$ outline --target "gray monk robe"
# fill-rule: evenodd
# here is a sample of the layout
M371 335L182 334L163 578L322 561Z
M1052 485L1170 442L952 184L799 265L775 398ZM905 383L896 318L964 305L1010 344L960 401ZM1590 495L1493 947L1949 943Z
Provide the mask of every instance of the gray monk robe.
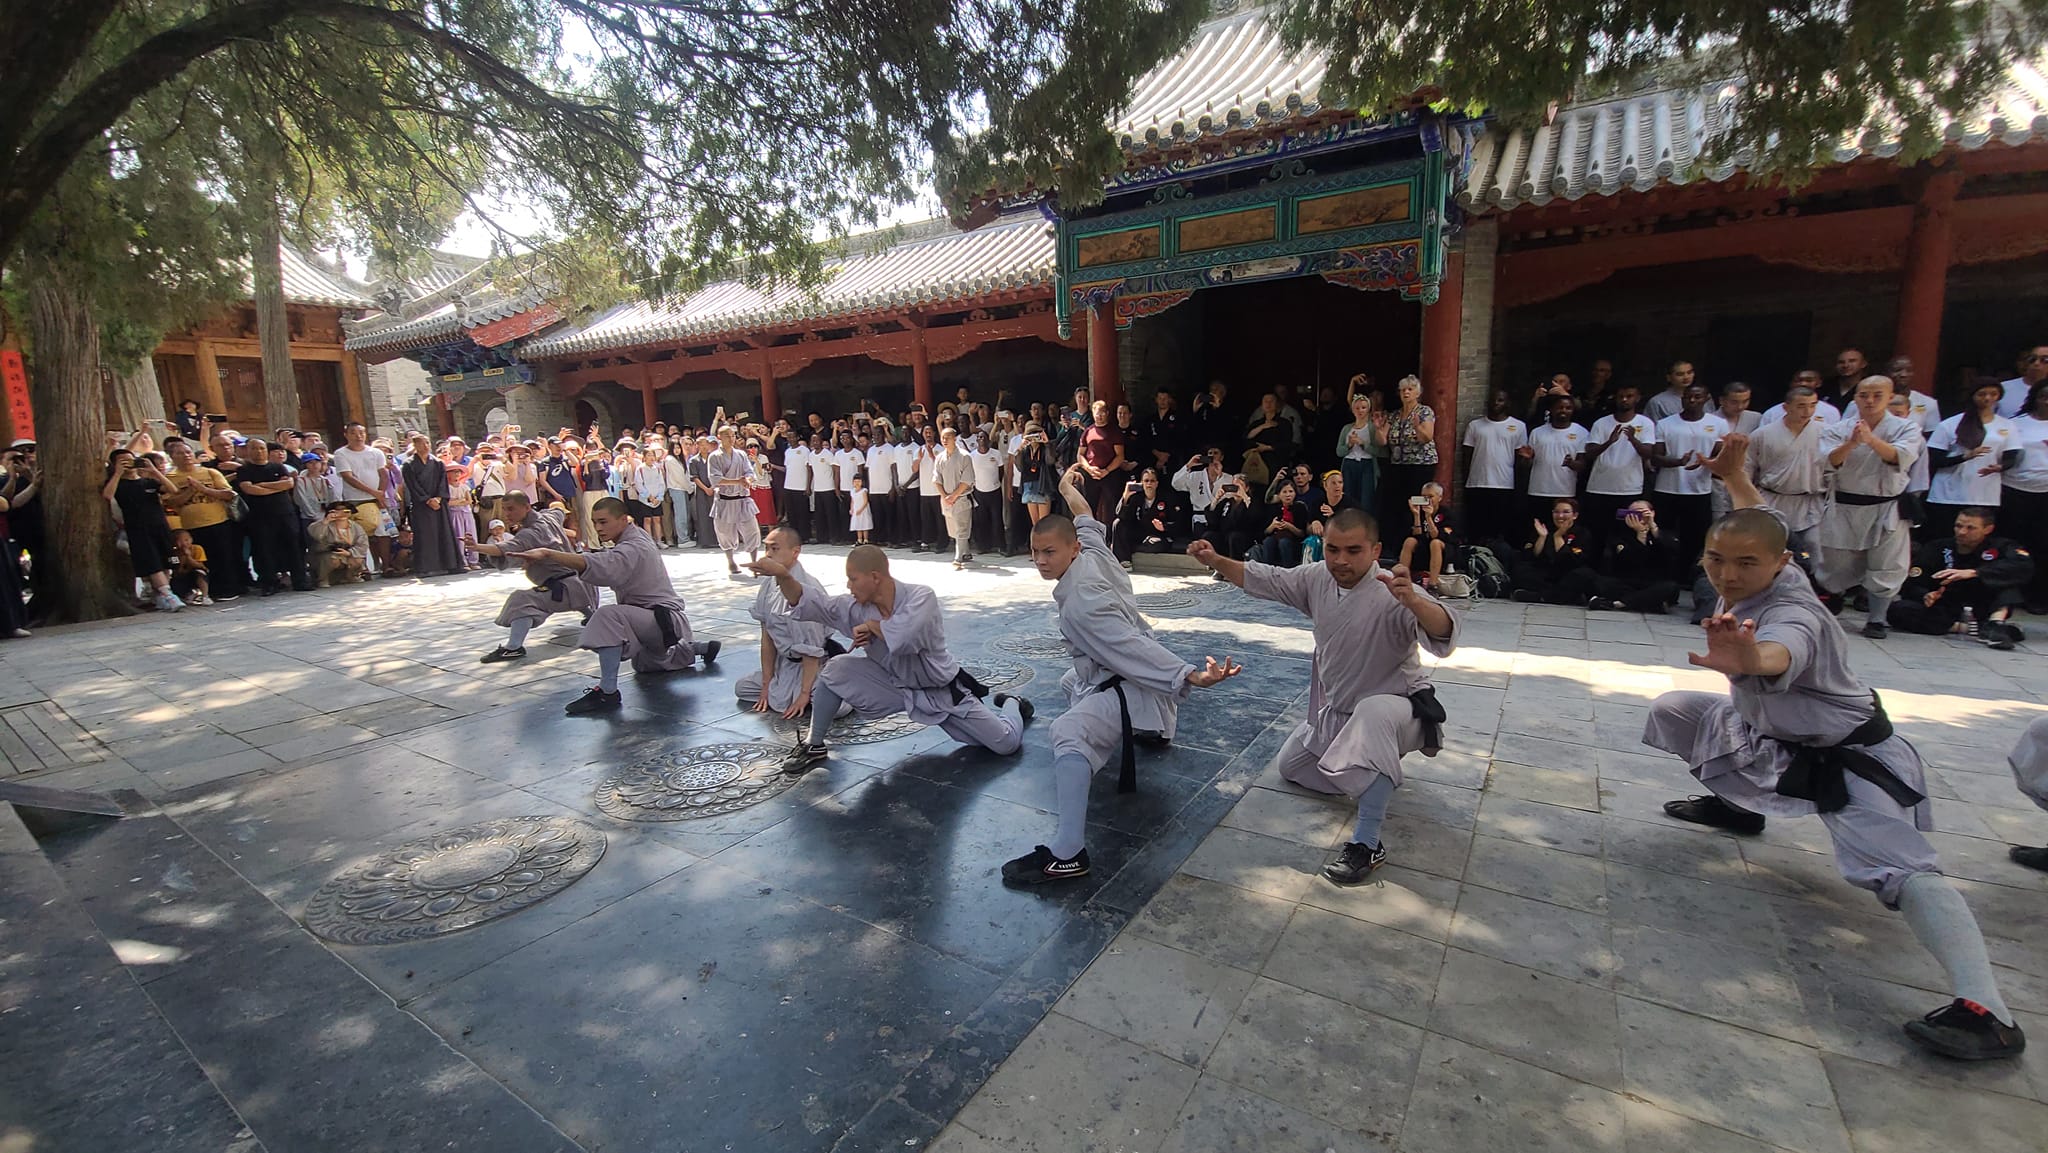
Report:
M957 740L978 745L1000 754L1015 752L1021 744L1021 725L989 708L962 683L960 665L947 649L940 603L930 588L898 581L893 614L885 619L877 606L860 604L850 595L822 597L807 592L792 609L795 619L823 625L851 638L857 625L874 621L882 627L879 639L827 660L820 677L838 697L866 719L904 713L917 723L938 726Z
M779 712L788 709L802 690L802 670L804 658L825 658L830 630L823 624L795 619L776 579L763 577L750 612L775 650L773 667L767 681L768 706ZM752 706L762 698L763 672L756 671L747 674L735 685L737 699ZM823 586L798 563L790 565L790 577L804 587L804 599L829 600Z
M1432 689L1418 657L1418 645L1440 659L1454 650L1460 625L1458 613L1443 605L1452 622L1452 636L1441 640L1429 636L1415 616L1379 581L1377 564L1351 590L1342 589L1323 563L1285 569L1251 561L1245 565L1244 589L1250 595L1292 607L1312 618L1315 641L1308 718L1290 735L1274 762L1283 779L1316 791L1360 797L1381 774L1401 784L1400 758L1412 750L1437 751L1428 744L1429 728L1417 715L1413 696Z
M1840 593L1860 584L1872 595L1889 601L1897 597L1911 566L1910 529L1897 504L1910 482L1913 462L1926 451L1918 426L1890 413L1872 430L1876 438L1889 444L1897 451L1897 463L1887 465L1872 448L1859 444L1851 448L1840 466L1832 471L1832 494L1820 524L1817 575L1826 588ZM1821 452L1828 455L1853 436L1859 418L1854 410L1823 432Z
M1785 524L1796 546L1812 550L1811 533L1820 523L1827 505L1827 472L1823 442L1825 432L1822 422L1815 418L1796 434L1781 421L1761 426L1751 435L1747 462L1752 479L1770 507Z
M536 623L557 612L588 613L595 602L594 590L576 570L552 561L527 562L524 571L535 587L510 593L495 622L499 627L509 627L517 620L523 619ZM528 551L540 549L574 552L558 513L534 508L518 530L502 543L508 551Z
M1922 833L1933 828L1921 761L1914 746L1882 725L1883 739L1865 745L1877 709L1872 692L1848 667L1844 633L1797 566L1786 564L1770 589L1720 611L1756 621L1756 640L1784 645L1792 657L1789 669L1778 677L1731 677L1729 695L1684 690L1664 694L1654 701L1643 738L1646 744L1682 757L1706 789L1742 810L1776 817L1819 815L1830 833L1839 870L1851 884L1873 891L1888 906L1897 907L1901 887L1912 874L1939 871L1935 852ZM1779 791L1797 756L1810 757L1809 746L1829 750L1845 745L1873 760L1910 793L1903 801L1856 772L1840 773L1847 786L1847 806L1825 813L1815 801Z
M618 603L597 606L584 626L579 647L592 650L618 646L636 671L672 671L689 667L706 646L694 642L684 610L684 600L675 590L653 538L637 525L630 525L612 547L587 554L583 578L591 587L610 587Z
M1110 550L1102 523L1085 514L1073 522L1082 550L1054 588L1060 627L1073 663L1060 681L1070 707L1050 725L1055 756L1076 755L1086 760L1091 771L1100 770L1113 753L1122 753L1128 734L1123 721L1127 710L1130 732L1156 733L1170 740L1174 734L1178 707L1191 690L1187 679L1195 668L1162 646L1133 602L1131 581Z

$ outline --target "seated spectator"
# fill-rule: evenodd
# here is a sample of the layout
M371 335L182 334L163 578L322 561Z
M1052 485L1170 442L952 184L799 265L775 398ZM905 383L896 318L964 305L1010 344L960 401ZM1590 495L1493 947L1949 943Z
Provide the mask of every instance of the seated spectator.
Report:
M189 605L207 605L213 603L208 596L206 557L204 549L193 542L191 532L182 529L173 532L173 563L170 580L171 591Z
M1311 531L1317 535L1322 535L1324 522L1341 510L1348 508L1363 508L1357 499L1348 494L1343 473L1335 468L1325 472L1319 489L1311 489L1305 499L1310 506L1312 515Z
M1286 469L1275 469L1275 475L1268 485L1264 498L1268 504L1277 502L1282 484L1292 483L1298 500L1313 505L1315 497L1321 495L1316 490L1313 471L1306 462L1297 462Z
M1410 499L1411 525L1399 553L1399 564L1408 569L1416 583L1433 587L1448 561L1455 561L1458 544L1457 532L1443 503L1444 489L1434 481L1424 484L1420 495ZM1418 569L1417 556L1426 557L1426 564Z
M1222 554L1233 559L1244 559L1250 552L1255 535L1257 511L1251 501L1249 484L1243 476L1226 474L1217 481L1214 501L1209 507L1208 526L1202 537Z
M1989 507L1969 506L1954 516L1952 535L1927 542L1918 551L1899 599L1892 604L1887 617L1892 627L1928 635L1943 635L1960 628L1964 611L1970 611L1979 637L1996 650L2011 650L2026 634L2009 620L2033 574L2035 563L2028 550L2009 538L1995 535L1997 513Z
M1253 559L1278 567L1294 567L1300 563L1303 539L1307 536L1310 517L1308 506L1298 498L1293 482L1289 480L1281 485L1274 501L1267 506L1267 519L1261 531L1262 538L1254 550Z
M369 538L354 517L353 505L346 501L334 501L327 504L324 518L308 527L308 535L312 543L311 554L317 585L322 586L369 581Z
M1136 551L1164 553L1172 550L1176 541L1187 537L1187 518L1169 490L1160 484L1159 469L1147 467L1143 470L1138 481L1131 482L1118 508L1111 530L1112 551L1126 569L1131 569Z
M1651 503L1639 498L1620 511L1620 526L1609 534L1603 557L1603 572L1581 569L1566 586L1585 597L1588 608L1649 613L1665 613L1677 600L1680 586L1670 578L1678 548L1678 536L1659 529Z
M1584 579L1576 575L1591 568L1593 558L1577 527L1578 505L1575 498L1565 497L1553 501L1549 526L1540 520L1534 521L1534 541L1515 558L1513 571L1514 587L1512 599L1522 603L1582 604L1584 599Z

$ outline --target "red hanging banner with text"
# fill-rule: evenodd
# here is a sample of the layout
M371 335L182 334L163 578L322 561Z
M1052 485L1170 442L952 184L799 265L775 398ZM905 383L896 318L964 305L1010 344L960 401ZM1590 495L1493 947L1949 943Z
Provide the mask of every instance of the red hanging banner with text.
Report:
M0 385L4 385L6 405L12 421L15 439L34 439L34 416L29 394L28 380L23 359L18 350L0 350Z

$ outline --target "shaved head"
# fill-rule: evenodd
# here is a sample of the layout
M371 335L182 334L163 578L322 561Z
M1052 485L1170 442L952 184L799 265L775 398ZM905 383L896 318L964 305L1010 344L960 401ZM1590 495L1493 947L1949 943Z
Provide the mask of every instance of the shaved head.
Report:
M785 539L789 546L799 549L803 543L801 535L797 530L788 525L779 525L770 529L763 539L770 540L780 537Z
M1031 536L1036 537L1043 537L1064 543L1078 540L1074 522L1068 517L1057 513L1044 516L1032 527Z
M886 574L889 570L887 554L880 547L872 545L857 545L848 553L847 564L849 572Z
M1359 508L1346 508L1338 511L1328 521L1326 535L1347 532L1363 532L1369 541L1377 543L1380 539L1378 526L1374 518Z
M1709 531L1708 540L1715 541L1728 537L1738 537L1752 541L1761 546L1761 551L1773 554L1784 552L1787 544L1787 531L1783 522L1771 512L1757 508L1745 508L1732 511L1715 522Z

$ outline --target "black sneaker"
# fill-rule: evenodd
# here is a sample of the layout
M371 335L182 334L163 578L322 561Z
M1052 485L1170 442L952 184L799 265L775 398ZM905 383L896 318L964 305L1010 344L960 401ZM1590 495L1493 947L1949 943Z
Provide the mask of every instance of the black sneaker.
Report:
M815 744L799 741L784 759L781 766L781 772L788 775L799 776L809 771L812 767L824 763L828 756L828 746L823 743Z
M1758 835L1765 829L1766 819L1763 815L1736 808L1714 795L1702 795L1668 802L1663 807L1664 812L1675 819L1725 829L1741 835Z
M1386 853L1382 845L1369 846L1358 842L1347 842L1337 857L1325 865L1322 870L1323 876L1332 882L1341 885L1354 885L1363 882L1372 872L1385 863Z
M1890 630L1887 623L1873 619L1867 621L1861 630L1861 635L1868 639L1881 640L1888 638Z
M706 666L710 665L717 657L722 647L722 642L717 640L702 642L699 660Z
M616 710L622 706L622 695L617 691L606 692L597 686L593 686L566 706L564 712L569 715L585 715Z
M1527 589L1516 589L1511 592L1510 599L1517 603L1540 603L1542 598L1536 591Z
M1000 709L1008 702L1014 700L1017 704L1020 717L1022 723L1028 725L1035 714L1035 708L1027 698L997 691L993 696L993 704L995 708Z
M1077 879L1088 875L1090 869L1088 855L1084 847L1072 859L1061 859L1055 856L1047 846L1039 845L1030 853L1007 862L1001 868L1001 879L1006 885L1025 886Z
M2048 847L2012 846L2009 851L2010 859L2023 866L2042 871L2048 871Z
M1957 1060L1985 1060L2015 1057L2025 1050L2025 1036L2019 1025L2003 1025L1984 1007L1970 1000L1958 998L1952 1003L1902 1026L1910 1038L1931 1051Z
M524 647L512 648L504 646L499 646L490 652L483 655L480 659L480 663L488 664L516 660L523 658L527 655Z

